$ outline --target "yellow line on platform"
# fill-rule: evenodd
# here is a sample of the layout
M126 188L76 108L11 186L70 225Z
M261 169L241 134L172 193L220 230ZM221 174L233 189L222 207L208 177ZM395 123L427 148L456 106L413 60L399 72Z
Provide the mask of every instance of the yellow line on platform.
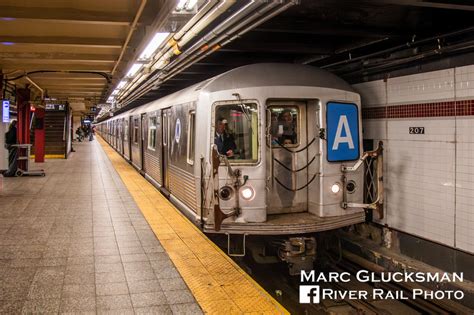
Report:
M99 142L123 181L154 232L205 313L210 314L289 314L286 309L282 306L262 288L194 225L190 222L152 185L131 166L102 139L97 136Z

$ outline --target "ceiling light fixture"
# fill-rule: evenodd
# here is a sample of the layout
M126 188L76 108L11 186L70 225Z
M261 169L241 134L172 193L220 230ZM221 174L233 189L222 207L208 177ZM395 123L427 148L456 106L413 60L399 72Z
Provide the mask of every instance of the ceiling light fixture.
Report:
M152 39L148 44L139 57L139 59L150 59L155 52L168 36L170 34L167 32L159 32L155 34L155 35Z
M131 68L129 70L127 74L128 77L132 77L135 76L136 73L141 69L142 65L143 64L138 63L134 63L136 64L133 64Z

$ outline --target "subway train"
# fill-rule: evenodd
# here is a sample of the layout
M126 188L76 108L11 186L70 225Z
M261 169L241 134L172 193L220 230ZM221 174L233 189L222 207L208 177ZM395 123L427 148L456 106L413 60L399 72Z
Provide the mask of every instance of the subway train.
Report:
M365 209L379 209L383 200L381 182L375 176L369 186L377 190L371 201L364 203L366 172L363 164L370 158L376 163L382 156L380 149L363 153L360 97L349 84L329 72L306 65L268 63L249 65L237 68L162 98L112 117L97 124L97 129L102 137L164 194L194 223L207 233L223 233L230 237L239 234L244 243L246 234L278 237L276 252L280 259L289 263L291 274L308 268L316 256L316 243L314 233L340 228L365 221ZM378 163L377 170L380 174L382 163Z

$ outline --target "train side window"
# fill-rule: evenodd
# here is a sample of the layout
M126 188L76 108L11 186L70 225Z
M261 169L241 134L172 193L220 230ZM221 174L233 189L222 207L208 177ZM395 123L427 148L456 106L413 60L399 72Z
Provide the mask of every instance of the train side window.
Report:
M188 122L188 129L187 150L187 163L191 165L195 164L194 163L195 147L195 111L191 111L190 113L189 111Z
M155 151L156 146L157 122L157 117L155 116L149 118L148 129L148 149L151 150Z
M129 130L128 126L128 122L126 119L124 122L124 141L128 141L128 134Z
M298 107L292 106L273 106L269 108L271 113L271 122L270 131L272 139L272 147L287 146L291 147L294 146L298 146L299 143L298 130L299 112Z
M133 128L134 126L133 135L133 142L136 144L138 144L138 135L139 129L138 131L139 125L139 121L138 119L134 119L134 124Z
M247 162L254 163L258 161L258 136L259 132L258 125L258 117L257 104L253 103L244 103L242 104L233 104L217 106L215 112L215 126L213 138L218 150L220 154L225 155L232 161Z

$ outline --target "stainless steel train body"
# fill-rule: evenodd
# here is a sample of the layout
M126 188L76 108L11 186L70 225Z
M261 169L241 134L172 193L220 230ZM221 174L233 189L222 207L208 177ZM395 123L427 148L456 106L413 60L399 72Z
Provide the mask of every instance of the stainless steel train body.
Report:
M312 233L364 222L363 197L363 170L343 171L354 166L362 156L360 98L346 82L327 72L313 67L290 64L256 64L238 68L165 97L113 117L99 124L99 130L107 141L171 199L183 213L206 232L215 233L262 235L289 235ZM216 127L219 122L225 122L226 133L231 134L236 147L232 157L223 152L218 154L216 146ZM349 158L332 154L335 147L350 150ZM357 115L352 120L352 126L348 126L350 115ZM287 128L293 133L285 139ZM287 117L287 122L281 122L282 115ZM336 117L329 109L336 108ZM328 120L335 121L331 127Z

